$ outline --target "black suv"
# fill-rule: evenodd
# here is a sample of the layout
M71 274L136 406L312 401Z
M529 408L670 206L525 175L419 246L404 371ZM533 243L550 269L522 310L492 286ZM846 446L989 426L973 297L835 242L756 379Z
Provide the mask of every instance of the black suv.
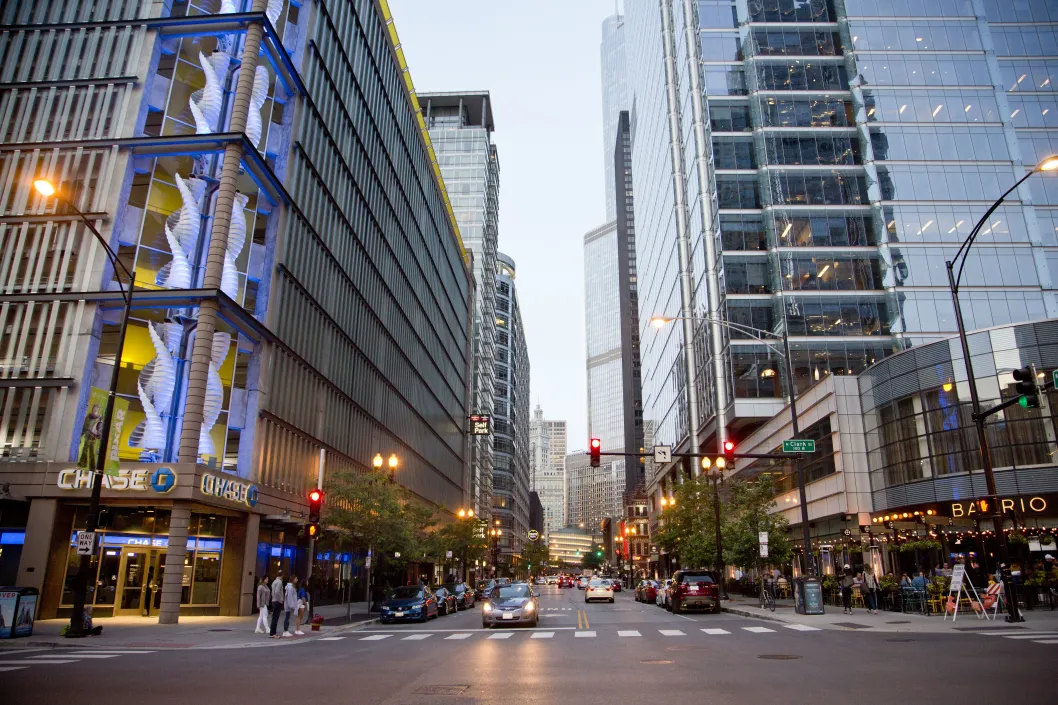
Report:
M670 590L670 609L674 613L695 609L708 610L717 613L721 612L719 593L719 588L712 571L704 570L679 570L673 576L673 584Z

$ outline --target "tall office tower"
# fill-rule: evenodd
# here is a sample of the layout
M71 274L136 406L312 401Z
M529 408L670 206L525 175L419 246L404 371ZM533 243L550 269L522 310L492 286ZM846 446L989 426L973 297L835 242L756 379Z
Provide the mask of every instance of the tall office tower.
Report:
M562 424L564 429L564 422L549 421L543 418L543 412L539 404L534 411L530 426L530 488L538 494L541 503L543 514L543 532L545 536L564 526L565 502L565 482L563 465L555 463L552 452L551 429L557 424Z
M39 588L38 618L70 611L80 564L70 532L85 525L94 464L104 463L101 502L108 517L86 578L96 617L149 615L169 624L184 614L251 614L255 575L308 572L308 542L299 538L308 509L306 492L338 471L371 472L375 453L398 457L395 479L425 504L456 509L465 499L471 272L400 53L386 4L374 0L327 3L255 0L231 5L250 12L228 22L211 15L221 3L98 0L88 3L42 0L0 6L0 101L13 116L2 136L0 181L7 196L0 207L0 324L6 356L0 378L0 482L6 490L0 512L26 521L15 584ZM350 562L315 561L312 578L327 591L352 578ZM119 345L129 273L136 275L124 343ZM117 385L111 434L102 428L112 382ZM33 179L51 179L58 198L34 189ZM161 590L142 590L152 574Z
M567 500L566 525L600 532L603 519L620 518L622 513L622 494L624 490L624 466L619 461L603 460L598 468L590 466L590 456L583 452L568 455L566 459Z
M616 14L605 19L602 24L602 38L600 46L602 89L603 152L605 175L605 204L607 221L615 220L617 207L614 174L613 150L617 133L619 112L630 109L630 99L626 78L626 64L624 30L624 19L622 15Z
M790 335L795 388L799 393L828 374L855 374L898 348L956 332L943 266L988 206L1056 144L1052 133L1024 129L1054 124L1053 60L1026 57L1056 53L1053 28L1041 24L1058 16L1054 3L1005 3L998 0L758 0L748 3L667 0L627 4L625 33L633 107L632 124L645 416L658 441L715 450L726 435L738 439L782 409L789 390L778 353L746 332L725 329L726 322ZM1055 222L1058 182L1038 176L995 212L970 255L962 281L970 329L1055 315ZM686 317L654 331L647 323L655 315ZM660 468L651 490L675 478L670 467Z
M521 554L529 527L530 459L530 427L529 404L530 371L527 347L515 283L515 262L509 257L499 252L495 277L496 307L494 328L495 342L495 391L494 431L495 437L493 479L493 523L505 529L500 542L500 549L509 564Z
M490 141L494 126L490 94L486 91L470 92L418 93L431 138L465 245L473 255L473 268L476 285L471 386L471 414L492 415L495 395L495 346L496 292L494 284L497 263L499 166L496 146ZM471 436L470 469L470 495L479 516L487 519L492 503L492 486L494 439L492 435Z

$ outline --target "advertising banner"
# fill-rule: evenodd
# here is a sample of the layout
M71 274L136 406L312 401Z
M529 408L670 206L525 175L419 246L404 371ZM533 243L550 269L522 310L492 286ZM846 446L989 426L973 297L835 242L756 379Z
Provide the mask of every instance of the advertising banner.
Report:
M90 391L88 405L81 433L77 466L86 469L93 469L97 467L101 445L103 418L107 402L108 392L94 387ZM114 408L104 474L117 477L119 466L119 444L123 427L129 406L128 400L116 396L114 403Z

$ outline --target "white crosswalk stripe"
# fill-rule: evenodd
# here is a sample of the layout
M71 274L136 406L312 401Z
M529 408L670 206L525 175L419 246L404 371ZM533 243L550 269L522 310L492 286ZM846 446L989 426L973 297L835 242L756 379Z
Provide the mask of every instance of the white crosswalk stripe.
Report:
M338 641L346 639L346 637L340 636L338 637L322 637L317 640L321 641Z
M414 634L404 637L402 640L420 641L428 638L432 636L432 634L427 633L425 634Z
M101 649L99 650L84 650L69 652L74 655L93 654L129 655L148 654L156 653L155 651L147 650L125 650Z
M5 672L12 671L21 670L25 668L24 666L5 666L0 668L0 672Z
M118 654L87 654L89 653L75 654L64 653L57 655L61 657L74 657L77 659L104 659L115 658L119 656ZM49 660L56 657L54 656L30 656L26 657L26 661Z
M76 663L78 659L68 659L53 658L45 660L44 659L32 661L27 659L17 660L0 660L0 665L6 666L19 665L23 666L28 665L56 665L72 663Z
M742 629L749 632L756 633L771 633L775 631L775 630L764 627L755 626L753 627L743 627Z
M786 624L785 628L797 631L820 631L820 628L802 624Z
M1041 632L1043 633L1027 634L1008 635L1003 638L1015 640L1029 640L1045 638L1058 638L1058 633L1052 632Z
M444 638L447 640L461 640L466 639L472 636L472 633L459 633L453 634Z
M530 637L533 639L550 639L554 637L555 633L553 632L536 632Z
M667 630L661 629L663 630L658 630L662 635L667 636L687 636L684 632L680 630Z
M576 631L574 634L575 637L581 637L592 638L596 637L596 631Z
M493 640L500 640L507 639L511 638L514 634L510 632L505 633L500 633L494 634L489 636L488 639Z
M1053 645L1054 644L1058 644L1058 639L1047 639L1043 640L1034 641L1033 643Z
M730 635L731 632L727 630L719 628L704 628L700 630L709 635Z
M375 634L359 639L362 641L378 641L390 638L391 634Z
M641 633L636 630L618 630L618 637L640 637Z

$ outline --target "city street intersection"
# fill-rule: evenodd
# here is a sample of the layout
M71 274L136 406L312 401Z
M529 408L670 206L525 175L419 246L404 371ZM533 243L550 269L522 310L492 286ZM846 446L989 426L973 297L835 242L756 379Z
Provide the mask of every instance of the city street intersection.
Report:
M336 702L395 705L564 702L607 703L678 701L718 703L812 703L859 694L929 703L993 702L1010 695L1015 683L1020 704L1054 702L1053 669L1058 633L971 620L948 633L869 632L813 626L811 616L787 624L727 614L673 615L653 605L636 603L630 591L617 594L615 604L584 604L581 591L540 586L540 627L482 630L478 608L421 624L379 625L275 642L262 638L256 648L155 649L125 646L108 650L105 637L53 648L8 648L0 651L0 703L68 703L73 692L79 704L120 702L136 692L138 701L153 703ZM849 624L900 622L900 615L859 613Z

